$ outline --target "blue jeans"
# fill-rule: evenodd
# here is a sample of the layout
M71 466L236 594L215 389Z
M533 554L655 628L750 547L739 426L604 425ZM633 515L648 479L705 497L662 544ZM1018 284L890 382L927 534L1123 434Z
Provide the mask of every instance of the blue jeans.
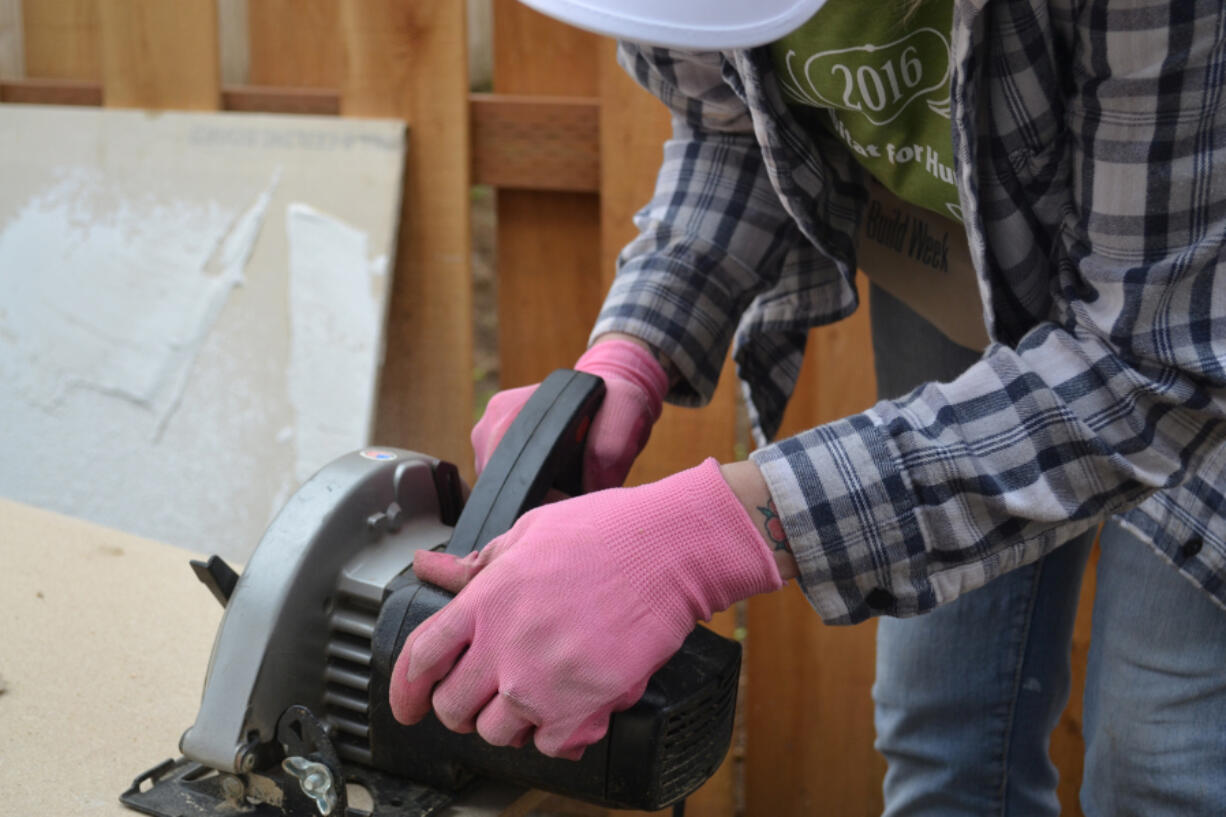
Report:
M873 689L878 749L889 763L884 785L885 815L1014 815L1025 817L1060 814L1056 793L1057 773L1048 755L1049 738L1069 696L1071 636L1082 576L1092 544L1089 533L925 616L878 621L877 679ZM1083 715L1086 756L1081 802L1087 816L1226 815L1226 615L1147 546L1115 521L1102 529ZM874 287L871 306L879 393L894 397L927 380L952 380L979 356L951 342L897 300Z

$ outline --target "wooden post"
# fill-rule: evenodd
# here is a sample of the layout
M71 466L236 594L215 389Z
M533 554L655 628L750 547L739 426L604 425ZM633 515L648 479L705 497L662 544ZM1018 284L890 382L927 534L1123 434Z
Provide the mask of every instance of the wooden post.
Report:
M109 107L135 107L165 109L211 110L220 107L220 57L217 0L179 0L169 3L158 0L100 0L101 44L104 104Z
M603 294L600 273L600 199L594 194L500 189L497 193L497 278L499 313L500 384L504 388L538 381L554 368L572 365L584 349ZM592 97L597 94L596 37L553 21L512 0L497 0L494 6L494 88L497 93Z
M249 0L249 28L251 35L251 82L258 85L341 88L341 114L402 118L409 124L404 189L376 426L376 441L427 452L457 463L472 480L468 435L471 426L472 358L469 180L470 151L463 5L442 0L412 3L329 0Z
M345 72L345 43L340 34L340 0L248 0L248 26L251 41L250 68L251 83L257 85L303 87L339 88L343 83Z
M341 103L342 115L399 117L410 125L401 218L376 425L376 439L382 443L400 445L451 460L471 474L470 430L473 387L469 120L466 47L465 4L449 0L341 0L340 29L346 56Z
M864 817L881 813L881 784L885 764L873 748L874 735L871 696L875 656L875 625L871 623L849 628L826 627L793 584L785 592L754 598L749 603L746 813L778 816L824 814ZM797 391L789 407L780 438L863 409L876 402L866 292L862 286L862 306L850 319L812 332Z

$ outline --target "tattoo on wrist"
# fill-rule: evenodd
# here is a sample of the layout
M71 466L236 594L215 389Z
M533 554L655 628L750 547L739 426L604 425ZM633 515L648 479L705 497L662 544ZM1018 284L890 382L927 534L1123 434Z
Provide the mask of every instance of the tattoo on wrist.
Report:
M791 554L792 550L773 498L764 506L758 506L757 510L764 515L764 528L768 540L775 551L784 550Z

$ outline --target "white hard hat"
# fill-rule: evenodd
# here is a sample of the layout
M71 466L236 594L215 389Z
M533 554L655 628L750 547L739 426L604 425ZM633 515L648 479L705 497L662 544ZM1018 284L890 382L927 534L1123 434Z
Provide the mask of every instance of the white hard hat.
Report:
M824 4L825 0L520 0L542 13L579 27L618 38L655 45L700 50L751 47L765 44L778 39L802 25Z

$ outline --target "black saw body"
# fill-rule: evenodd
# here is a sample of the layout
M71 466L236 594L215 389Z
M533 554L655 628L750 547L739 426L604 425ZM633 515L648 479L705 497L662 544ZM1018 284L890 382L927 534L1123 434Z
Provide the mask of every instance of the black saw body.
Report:
M393 448L370 448L344 456L327 466L303 485L269 527L240 578L217 558L193 567L226 608L213 649L199 713L179 744L185 757L163 763L140 776L120 799L129 807L160 817L197 817L208 814L344 817L423 817L441 810L477 778L492 778L549 791L608 807L653 810L678 802L709 778L723 761L731 738L740 660L740 645L698 626L671 660L653 676L640 702L611 718L609 733L577 762L550 758L531 748L492 747L475 734L459 735L448 730L432 715L410 728L395 722L387 700L390 673L409 632L450 600L450 594L418 581L409 567L417 549L441 549L459 555L478 549L543 500L551 487L577 494L584 438L604 391L598 377L561 370L547 378L513 423L466 502L455 466L427 456ZM373 803L361 811L346 801L347 783L367 790Z

